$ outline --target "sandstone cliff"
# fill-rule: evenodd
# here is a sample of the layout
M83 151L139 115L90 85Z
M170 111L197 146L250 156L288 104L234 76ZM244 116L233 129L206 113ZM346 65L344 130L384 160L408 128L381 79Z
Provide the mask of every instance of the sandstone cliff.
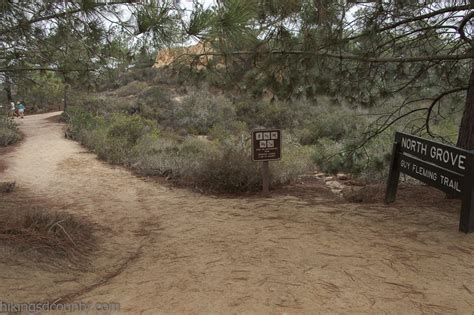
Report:
M201 70L205 68L213 58L215 56L211 55L214 51L209 43L204 43L200 42L198 44L186 47L180 47L164 49L158 52L153 68L161 68L169 66L175 66L180 65L191 66L196 67L197 70Z

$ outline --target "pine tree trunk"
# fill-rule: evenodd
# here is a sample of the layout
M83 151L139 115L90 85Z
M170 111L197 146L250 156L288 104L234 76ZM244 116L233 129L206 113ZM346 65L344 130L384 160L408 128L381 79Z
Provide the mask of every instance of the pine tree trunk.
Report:
M11 83L10 79L6 74L5 78L5 82L4 89L7 95L8 104L10 104L13 100L11 89Z
M63 100L64 102L63 107L63 111L66 112L68 103L68 98L67 100L68 94L68 85L69 84L65 83L64 88L64 96Z
M467 93L465 106L459 130L459 134L457 144L458 147L469 150L474 150L474 65L471 71Z

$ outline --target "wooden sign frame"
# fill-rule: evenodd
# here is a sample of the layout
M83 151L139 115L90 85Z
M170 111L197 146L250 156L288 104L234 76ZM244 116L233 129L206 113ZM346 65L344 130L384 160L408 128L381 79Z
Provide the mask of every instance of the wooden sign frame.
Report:
M474 151L470 151L432 141L404 133L396 132L395 139L392 150L392 154L385 198L385 204L393 203L396 198L400 174L402 173L419 180L444 192L451 196L462 200L462 205L460 217L459 230L466 233L470 233L474 231Z

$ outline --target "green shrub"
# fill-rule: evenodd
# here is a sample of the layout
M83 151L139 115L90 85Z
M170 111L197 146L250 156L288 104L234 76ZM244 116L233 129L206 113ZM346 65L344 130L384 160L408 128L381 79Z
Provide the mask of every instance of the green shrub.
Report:
M160 175L179 183L210 191L221 192L235 192L256 191L260 189L262 180L260 170L261 164L250 160L250 143L247 131L245 134L229 135L225 137L211 141L204 138L188 137L183 141L179 141L161 137L156 140L142 137L142 141L137 147L138 152L132 166L144 175ZM312 169L313 165L311 158L312 148L300 146L290 138L285 140L283 157L281 161L271 162L271 182L274 187L296 180L300 175L305 174Z
M173 119L171 126L176 129L182 128L186 129L189 133L199 135L206 135L216 123L225 124L234 120L235 118L235 111L233 105L229 99L222 95L211 95L209 92L199 91L185 97L182 101L177 103L172 109L171 116Z
M139 96L141 101L143 101L150 104L155 104L159 106L169 102L169 96L161 87L157 86L152 86L147 88L142 91L141 92Z
M218 144L218 150L207 153L192 175L195 186L208 190L222 192L234 192L257 191L261 183L261 176L259 170L259 164L250 160L250 149L245 143L234 141L227 141Z
M262 182L260 169L261 163L253 162L250 157L251 145L248 127L244 122L232 121L227 124L214 122L206 125L206 129L210 129L210 137L196 136L179 137L175 133L172 137L159 134L154 122L135 115L114 114L103 116L98 116L77 108L71 108L67 114L69 125L68 135L78 140L97 154L101 158L113 163L128 165L143 175L160 175L182 185L188 185L208 191L233 193L259 190ZM312 148L299 145L290 135L284 137L283 160L271 163L271 183L274 187L292 182L302 175L312 170ZM211 115L213 106L223 106L218 101L210 108L202 104L201 110ZM199 122L189 122L188 128L195 123L201 123L208 120L203 119ZM227 116L224 110L216 115Z
M235 106L238 119L244 121L253 128L257 127L276 128L293 128L298 122L297 112L291 107L289 103L277 101L273 102L262 101L253 99L245 99L245 98L236 102Z
M69 126L66 134L70 137L79 141L96 153L99 157L112 163L125 164L129 164L138 149L136 147L143 137L148 137L156 140L159 136L159 132L154 122L143 118L137 115L128 115L116 113L107 117L97 116L78 108L70 108L67 113L67 119Z
M141 141L137 148L132 165L136 170L145 175L157 175L164 176L177 182L183 182L186 180L193 180L191 176L205 154L206 150L210 150L210 147L200 139L192 138L188 138L183 141L178 141L175 139L162 137L157 140L150 137L144 137Z
M260 189L262 182L260 167L263 163L258 163L251 160L251 145L249 137L242 134L239 136L232 136L222 139L218 143L218 150L206 156L195 174L195 183L200 187L214 191L229 192L233 192L256 191ZM313 165L311 158L313 151L311 147L304 147L295 142L290 135L284 137L282 156L281 161L275 161L270 163L270 182L273 187L290 183L298 179L298 177L312 171Z
M322 171L329 173L336 173L340 171L348 171L349 169L348 165L350 160L348 157L346 152L344 152L345 148L343 144L327 138L324 138L319 140L315 147L314 153L313 157L314 161ZM350 171L354 171L353 169Z
M314 144L318 143L319 139L327 138L338 142L348 138L354 138L356 137L366 130L368 123L368 119L362 116L358 116L356 111L342 107L336 106L333 108L329 107L321 112L313 119L311 123L306 125L305 129L300 134L300 142L303 144Z
M62 119L68 123L68 128L65 134L72 139L81 140L84 133L96 127L97 121L96 117L90 112L77 107L69 107L67 111L62 114Z
M231 121L226 124L222 123L217 123L213 125L208 134L209 139L214 140L222 141L226 141L226 139L230 139L233 135L241 138L247 136L249 131L249 127L245 122L239 121Z
M13 120L10 119L3 115L0 115L0 146L7 146L13 144L18 141L21 140L22 137L16 125Z
M73 105L68 107L73 107L80 108L84 110L99 116L105 115L116 112L123 113L127 113L131 112L131 109L136 109L137 105L135 99L122 98L111 95L100 95L90 94L76 93L71 98L71 104Z
M114 92L120 97L124 97L133 95L137 95L143 92L148 86L147 82L133 81L126 85L121 87Z
M180 184L193 186L205 190L219 192L239 192L259 190L261 183L260 163L253 162L250 158L250 142L248 130L244 130L246 124L236 124L233 134L221 134L213 140L202 137L189 136L183 139L159 136L158 131L152 122L137 116L128 116L120 114L114 114L107 118L95 116L78 109L72 109L68 112L69 134L97 153L99 157L113 163L129 165L142 174L164 176ZM283 159L272 164L271 171L271 181L274 186L285 184L297 179L301 175L311 170L311 150L295 143L289 136L285 141Z
M57 73L47 72L40 72L30 73L29 79L15 81L16 93L18 100L22 100L25 102L28 113L39 112L49 110L57 110L59 105L62 105L63 101L62 100L64 96L64 84L62 78Z
M173 104L168 93L164 91L161 87L156 86L152 86L142 91L139 96L137 106L139 110L140 115L147 118L156 120L161 123L162 122L171 119L171 111Z
M106 82L103 82L104 88L108 89L111 88L116 88L125 86L130 83L134 81L147 82L152 82L157 75L159 71L150 67L145 68L132 68L122 72L118 73L118 76L111 79Z
M271 173L273 182L280 184L288 184L295 180L300 176L314 170L314 163L312 158L314 154L314 146L304 146L298 143L297 139L291 136L290 134L286 135L284 133L283 140L282 157L280 161L271 163Z
M319 105L317 100L307 100L303 98L299 99L285 100L266 101L249 98L241 98L235 102L236 111L238 120L246 122L251 128L260 127L287 129L293 129L302 128L305 126L310 126L315 123L315 119L321 110L321 106Z
M345 139L344 141L338 142L332 139L324 138L319 140L314 149L313 158L314 163L323 171L329 173L346 172L373 179L382 178L388 169L388 165L391 154L392 134L386 133L364 145L363 147L359 147L359 142L362 140L357 138L351 139Z

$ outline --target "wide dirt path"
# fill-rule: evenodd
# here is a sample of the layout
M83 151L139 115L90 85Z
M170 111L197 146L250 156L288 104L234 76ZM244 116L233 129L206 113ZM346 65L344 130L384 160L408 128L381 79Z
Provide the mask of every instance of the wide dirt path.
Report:
M442 211L420 205L415 207L397 204L389 208L380 204L362 205L344 203L323 189L308 199L282 194L266 199L257 197L223 198L202 195L183 189L171 189L151 180L140 178L120 167L114 167L100 161L78 144L64 138L63 126L50 118L58 113L27 116L20 124L27 138L16 149L2 156L8 167L0 179L14 179L22 191L50 203L53 210L70 212L87 218L96 224L99 247L89 271L62 271L39 269L32 263L0 266L0 300L14 302L55 300L61 297L66 301L119 302L124 313L137 314L185 313L202 314L251 313L257 314L306 313L451 313L468 314L474 312L474 236L457 233L458 210Z

